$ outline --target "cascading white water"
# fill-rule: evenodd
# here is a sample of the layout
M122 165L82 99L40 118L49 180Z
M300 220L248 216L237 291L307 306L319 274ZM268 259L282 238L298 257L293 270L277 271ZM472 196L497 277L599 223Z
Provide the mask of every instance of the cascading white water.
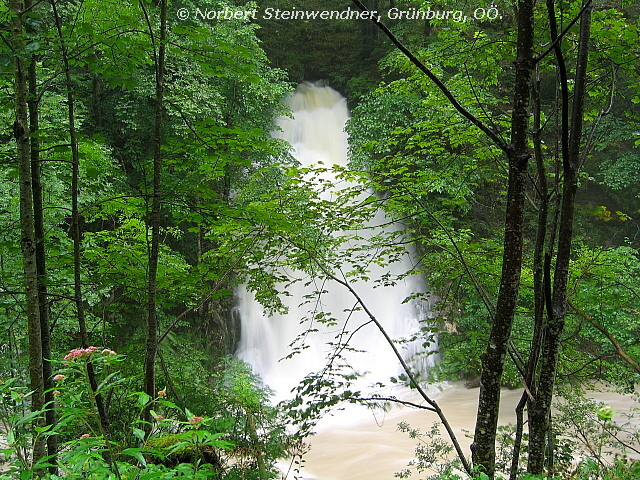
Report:
M310 372L319 371L326 363L330 348L326 342L336 342L336 337L343 328L351 332L357 331L350 340L350 346L365 352L348 354L348 364L359 372L369 372L365 378L368 383L379 382L388 383L389 377L399 375L399 363L391 348L375 325L370 323L358 330L358 327L370 321L363 311L352 312L357 299L342 285L329 282L322 287L325 292L312 307L330 313L339 319L338 326L313 325L320 330L306 336L304 342L307 349L290 359L279 361L291 352L290 345L309 325L301 325L300 320L309 316L310 304L301 305L303 298L315 290L305 286L303 281L290 286L284 301L288 308L287 315L265 316L262 308L246 288L239 288L236 293L241 324L241 339L237 355L249 363L268 385L282 398ZM332 88L303 83L287 100L294 117L276 120L282 131L274 134L286 140L293 146L295 158L304 166L322 163L326 166L347 164L347 138L344 127L349 115L345 99ZM412 300L404 302L411 294L425 290L422 281L418 276L408 276L393 286L374 288L374 282L355 281L352 285L367 307L377 318L391 337L395 339L407 338L419 332L428 310L423 302ZM391 274L396 275L409 271L414 265L408 250L402 260L394 264ZM407 359L423 347L421 341L415 341L400 348ZM369 277L375 279L389 273L390 268L372 265ZM390 224L382 211L371 221L372 225ZM380 227L396 231L402 227L392 225Z

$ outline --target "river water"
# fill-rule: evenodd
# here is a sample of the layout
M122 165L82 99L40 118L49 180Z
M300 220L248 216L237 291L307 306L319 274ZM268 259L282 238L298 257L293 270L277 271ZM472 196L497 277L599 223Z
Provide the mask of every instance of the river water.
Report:
M435 413L422 410L414 410L407 408L395 408L386 413L378 412L374 414L363 408L357 413L350 406L347 415L338 415L320 423L317 434L309 440L311 448L305 459L305 465L299 478L325 480L389 480L394 478L394 474L406 468L409 461L413 459L417 440L409 438L408 434L398 431L397 424L406 420L412 427L426 431L437 419ZM437 387L431 387L432 398L438 402L455 432L462 447L469 458L471 440L465 433L473 432L477 407L478 389L467 389L461 382L441 384L439 392ZM614 393L599 386L600 391L587 390L587 397L611 406L615 410L614 420L624 423L624 413L630 413L640 406L632 397ZM522 389L502 389L499 425L515 423L515 408L522 394ZM633 421L635 427L640 427L640 418ZM631 458L639 458L632 453Z

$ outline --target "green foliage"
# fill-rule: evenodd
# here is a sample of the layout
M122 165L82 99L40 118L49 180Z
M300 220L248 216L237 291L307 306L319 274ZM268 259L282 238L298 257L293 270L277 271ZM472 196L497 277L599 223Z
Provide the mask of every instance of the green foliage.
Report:
M526 453L528 436L525 432L519 468L516 476L518 480L626 480L635 479L640 471L640 463L628 458L627 454L636 455L640 446L640 437L637 425L637 411L622 415L604 403L587 399L582 388L563 389L555 406L557 410L553 417L554 464L552 469L557 473L552 477L544 475L538 476L525 473L526 460L522 453ZM427 433L403 423L399 424L399 429L418 441L415 453L416 458L409 463L408 468L395 474L396 478L410 478L414 473L421 474L420 478L431 480L461 480L466 478L487 479L486 475L480 472L474 474L470 477L461 473L459 464L451 456L453 448L441 438L437 422ZM499 427L497 441L496 480L508 478L512 460L515 426L510 424Z
M578 473L576 477L581 480L632 480L636 478L640 475L640 464L636 461L631 461L625 458L620 459L616 459L612 465L603 467L599 466L596 462L587 460L581 463Z
M635 479L640 472L638 462L618 461L610 468L603 470L595 468L593 461L585 461L580 467L579 471L574 474L566 475L556 475L552 476L542 475L525 474L521 476L516 476L517 480L631 480ZM456 474L446 473L436 478L436 480L460 480L463 478ZM473 480L489 480L485 474L479 473ZM496 476L495 480L506 480L501 476Z
M607 329L633 359L640 357L637 347L638 316L632 306L638 290L638 259L636 250L626 247L611 249L592 249L585 246L578 246L572 266L570 308L567 318L567 333L560 367L566 375L590 379L595 376L627 386L635 383L637 377L629 373L629 367L615 353L614 347L606 337L581 315L585 315ZM464 279L465 272L455 255L435 254L433 285L443 291L439 321L443 324L439 341L442 359L433 374L435 378L473 378L479 375L479 356L485 344L489 318L484 301L473 285ZM493 293L499 278L496 255L498 246L488 242L474 247L462 239L458 245L475 278L481 283L484 292ZM521 305L515 319L513 341L522 351L526 351L531 327L531 313L533 306L531 271L525 270L522 277L523 289ZM515 386L520 385L520 375L512 361L508 361L503 383Z
M273 22L261 26L270 43L258 41L256 24L245 20L170 22L163 138L162 234L158 283L161 334L159 378L175 400L130 395L139 388L148 268L154 77L156 6L148 3L87 0L58 4L63 21L62 36L70 53L79 140L83 242L81 264L89 336L95 343L108 344L128 356L93 353L101 391L108 399L114 430L109 438L102 432L85 373L88 356L60 367L59 400L61 421L55 430L30 431L27 424L42 412L27 412L21 380L5 380L0 386L11 446L4 452L17 462L13 474L27 478L35 467L28 464L28 440L56 433L66 444L59 461L68 471L66 478L115 478L211 477L220 473L213 457L205 457L202 448L233 456L236 467L225 470L226 478L262 477L260 455L270 470L272 460L286 453L288 442L279 412L268 404L269 392L245 365L225 357L234 350L237 328L231 316L233 286L244 280L270 312L285 309L279 296L289 285L282 265L322 278L342 268L346 256L351 262L345 277L369 279L371 263L391 264L404 254L404 244L418 244L421 271L440 300L436 307L442 359L434 378L477 377L499 280L506 165L500 152L458 115L437 89L402 57L388 53L375 72L375 65L389 50L368 24ZM634 359L640 358L637 310L639 267L635 234L638 126L637 27L630 14L607 7L595 12L586 126L600 126L588 140L594 145L582 179L587 192L577 212L581 242L574 255L570 300L577 310L569 316L561 363L562 374L622 379L628 388L636 382L588 317L606 328ZM36 3L26 17L30 30L24 59L35 62L40 127L37 133L44 186L47 275L54 352L66 351L77 344L69 225L71 158L65 87L62 78L61 47L48 2ZM513 78L513 12L505 7L504 18L493 24L397 23L398 30L469 111L506 138L511 106L506 87ZM309 73L332 77L361 99L349 124L353 169L336 169L342 188L330 201L324 196L334 185L311 186L332 167L297 168L283 142L270 137L274 117L286 113L280 99L290 88L283 71L271 67L263 48L268 48L274 64L288 66L290 79ZM11 86L8 74L0 77L0 211L0 336L2 377L24 377L26 373L22 275L17 224L18 188L12 140ZM333 370L304 380L289 414L306 429L329 407L359 399L351 384L355 377L337 357ZM540 63L544 153L550 192L528 188L529 198L548 193L552 199L558 186L554 61ZM533 306L531 257L527 260L514 331L514 345L523 352L530 342ZM394 232L363 240L366 220L381 205L391 219L405 222L411 235ZM144 443L138 412L152 403L159 418L152 435L173 441L172 447ZM442 445L420 449L416 469L429 468ZM189 462L170 466L151 463L190 450ZM14 54L0 45L0 74L9 72ZM504 376L506 384L519 385L521 374L510 362ZM562 40L569 59L577 47L574 28ZM579 10L578 2L568 2L559 15L566 21ZM287 6L330 8L334 2L289 2ZM370 279L383 287L402 280L403 274ZM332 325L335 317L324 313L302 320ZM328 43L327 52L314 58L309 43ZM210 9L234 8L233 2L222 0L208 3ZM189 0L171 5L171 19L178 8L197 6ZM611 96L616 99L608 117L599 117ZM598 470L600 475L611 475L622 463ZM548 27L540 3L537 26ZM376 89L369 88L385 71L387 79ZM0 6L0 22L8 22L5 3ZM192 425L189 409L204 416ZM416 438L433 438L433 433L412 432ZM116 463L108 463L106 451L116 454ZM442 478L456 478L457 474L440 470ZM348 351L341 339L331 346ZM304 405L309 396L318 400L313 406ZM585 478L595 475L585 462ZM379 193L362 195L371 186Z
M572 306L583 314L569 317L570 321L568 335L579 335L580 341L575 347L578 352L602 359L599 368L606 367L604 378L627 387L635 383L635 376L629 376L627 367L616 358L613 345L595 328L594 324L584 320L591 319L601 325L616 339L627 354L634 358L638 358L640 352L636 343L637 333L640 326L637 312L629 307L637 296L640 267L637 252L629 247L620 247L613 249L590 249L583 246L576 249L576 258L573 264L574 273L572 281L573 295L570 299Z
M569 451L571 455L569 461L577 456L586 457L603 472L613 469L617 463L626 461L626 455L637 453L640 445L640 432L634 421L637 411L621 414L615 411L609 406L602 402L598 402L585 398L583 391L577 389L564 391L555 405L558 410L558 414L554 416L555 427L558 433L571 440ZM584 467L589 462L583 462Z
M131 381L120 372L125 358L108 349L89 348L71 350L57 366L55 398L58 405L59 420L55 427L32 431L28 428L31 421L45 412L24 411L25 391L14 378L0 382L0 394L3 399L0 419L6 427L7 446L2 452L13 465L3 479L30 478L47 465L46 458L37 465L29 465L28 451L33 435L56 435L65 440L65 446L58 458L58 466L65 476L48 475L43 478L82 478L101 479L124 478L170 478L181 475L197 479L214 478L262 478L263 473L271 475L274 460L284 455L286 434L276 419L278 413L268 405L268 392L260 387L248 367L235 360L229 362L222 379L225 387L209 391L211 416L198 416L168 400L167 391L161 390L154 399L141 392L127 395L133 415L126 440L116 441L101 423L97 413L95 398L97 394L110 398ZM145 422L140 420L142 411L149 408L154 419L147 435L143 429ZM99 383L95 392L91 389L87 372L88 365L93 364ZM256 465L256 457L262 458L262 467Z
M246 206L231 200L253 174L279 160L288 161L287 146L270 136L274 117L285 112L280 98L290 89L281 70L271 68L255 34L256 25L246 21L213 22L197 20L182 22L171 20L167 64L166 101L163 161L163 200L158 307L162 330L169 328L180 313L192 308L195 312L173 326L177 334L161 343L171 375L179 375L185 386L193 386L196 376L206 377L219 359L234 350L238 331L231 317L231 271L252 244L230 234L252 235L259 218ZM71 61L80 157L80 206L83 241L81 259L83 294L90 338L129 354L128 377L134 378L140 365L140 341L144 336L145 299L147 282L149 192L154 86L154 44L148 28L155 29L156 6L144 3L91 1L57 6L63 22L62 33ZM59 353L75 346L76 310L68 301L73 293L71 242L69 231L71 157L66 97L60 59L60 43L49 4L35 4L30 15L32 44L26 56L35 61L38 89L39 130L31 134L40 141L46 236L45 243L54 347ZM2 206L1 250L0 344L8 346L11 354L0 359L0 370L23 369L26 338L22 310L22 272L19 247L17 179L13 161L15 145L7 140L0 145ZM8 133L12 126L10 85L0 90L0 123ZM256 202L265 219L272 204ZM232 4L223 0L207 7L221 8ZM201 309L193 307L207 299Z
M395 474L395 478L410 478L414 469L418 474L427 473L431 473L423 478L426 480L438 480L436 479L458 480L463 478L455 472L459 472L461 468L461 464L459 459L455 458L451 460L451 454L454 450L452 446L440 437L440 431L438 423L434 423L428 431L423 432L418 429L411 428L406 422L401 422L398 426L399 431L407 433L410 438L419 440L419 442L415 449L415 460L410 461L407 469Z

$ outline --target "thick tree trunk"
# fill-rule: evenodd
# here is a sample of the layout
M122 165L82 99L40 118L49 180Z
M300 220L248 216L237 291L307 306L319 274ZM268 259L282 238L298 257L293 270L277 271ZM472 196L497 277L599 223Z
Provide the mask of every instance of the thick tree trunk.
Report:
M479 467L492 478L495 470L495 442L500 402L501 381L519 290L522 259L522 244L526 178L526 160L521 160L520 166L514 161L510 161L510 165L507 212L502 274L499 296L486 352L482 355L482 370L477 419L472 447L473 465Z
M20 209L21 241L24 275L29 344L29 368L31 395L31 411L41 411L44 406L44 387L41 326L40 322L38 292L38 276L36 258L36 246L34 226L32 178L30 151L30 140L27 109L27 72L23 57L25 44L24 40L22 16L22 6L20 0L10 0L8 4L11 14L11 42L14 54L15 108L14 136L17 146L17 159L20 188ZM35 439L32 452L32 460L33 464L46 455L44 438L34 434ZM34 419L33 427L43 425L42 417Z
M528 147L529 107L531 95L531 83L534 64L533 56L534 18L532 0L519 0L518 8L517 58L515 64L516 72L512 121L511 143L508 150L509 170L504 247L502 263L502 275L495 314L486 351L483 355L480 394L472 454L473 463L492 478L495 472L495 442L500 401L500 388L505 359L519 293L523 244L526 177L528 162L531 155Z

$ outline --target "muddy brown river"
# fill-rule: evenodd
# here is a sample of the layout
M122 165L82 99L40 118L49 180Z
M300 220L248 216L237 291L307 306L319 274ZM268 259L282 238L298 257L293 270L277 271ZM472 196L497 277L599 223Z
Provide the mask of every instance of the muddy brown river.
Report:
M394 473L404 469L412 458L417 441L409 438L408 434L399 432L397 426L399 422L405 421L415 428L427 430L437 418L434 412L404 408L394 408L389 412L372 412L362 408L355 410L351 406L348 411L339 412L335 417L324 420L318 427L318 433L310 439L311 449L305 457L305 464L298 478L325 480L389 480L394 478ZM465 436L464 430L473 431L477 406L478 389L469 390L460 384L450 384L432 395L446 414L465 452L469 456L471 439ZM618 415L639 406L631 397L608 392L588 391L588 397L611 405ZM522 390L502 390L500 425L515 423L514 409L522 394ZM289 479L295 478L290 472Z

